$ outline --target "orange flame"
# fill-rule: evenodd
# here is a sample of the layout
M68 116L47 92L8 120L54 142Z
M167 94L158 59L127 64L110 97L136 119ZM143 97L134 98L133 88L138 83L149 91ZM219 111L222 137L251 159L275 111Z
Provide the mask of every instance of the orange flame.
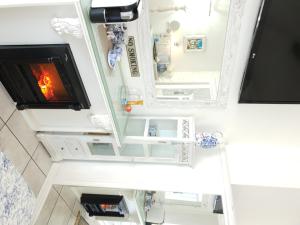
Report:
M42 73L44 74L41 74L39 81L38 79L38 84L41 90L41 91L47 100L52 99L54 96L54 88L52 84L52 82L50 76L46 73Z
M66 90L54 63L40 63L36 64L30 64L30 69L31 67L32 74L36 80L40 90L43 95L47 101L51 102L64 101L70 101L71 99L67 91Z

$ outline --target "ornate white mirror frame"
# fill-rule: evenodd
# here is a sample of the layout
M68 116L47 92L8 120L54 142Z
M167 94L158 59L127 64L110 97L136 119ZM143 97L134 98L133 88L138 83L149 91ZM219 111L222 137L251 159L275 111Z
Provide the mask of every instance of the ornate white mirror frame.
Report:
M231 0L227 29L224 52L221 73L216 100L212 101L166 101L158 100L155 95L156 91L153 65L149 63L142 68L144 76L145 85L145 97L148 107L155 108L204 108L225 108L227 104L227 100L229 95L230 83L232 75L236 64L239 39L244 8L246 0ZM145 15L145 19L140 21L138 28L139 34L145 37L139 38L138 43L142 48L140 49L152 49L151 43L151 37L149 29L150 25L149 13L148 10L144 10ZM152 62L152 54L146 54L150 51L141 51L143 61Z

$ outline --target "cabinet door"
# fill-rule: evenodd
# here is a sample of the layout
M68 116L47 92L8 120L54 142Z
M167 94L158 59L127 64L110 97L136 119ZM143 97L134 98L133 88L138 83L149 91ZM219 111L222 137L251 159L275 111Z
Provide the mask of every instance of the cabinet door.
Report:
M79 140L76 138L66 138L65 143L68 148L68 150L71 156L78 157L84 156L85 154Z
M149 157L159 159L176 160L178 159L178 146L176 143L175 145L169 144L149 144L148 147L148 151Z
M55 151L56 155L57 153L61 159L68 158L72 157L71 156L70 151L69 153L68 146L66 144L64 139L62 138L49 138L48 141L51 145Z
M89 151L89 153L93 156L116 156L116 154L114 150L113 144L111 143L102 143L91 142L87 143L87 144Z
M122 149L120 151L120 156L133 157L145 157L145 153L144 146L143 144L123 144Z

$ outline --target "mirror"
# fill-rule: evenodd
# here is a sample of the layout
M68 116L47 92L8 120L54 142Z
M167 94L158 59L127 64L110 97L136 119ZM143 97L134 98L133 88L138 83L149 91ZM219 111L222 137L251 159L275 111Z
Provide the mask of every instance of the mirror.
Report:
M35 225L42 224L69 225L146 225L162 224L165 225L196 225L200 224L213 225L225 225L224 219L222 201L222 197L218 195L195 193L135 190L125 189L89 187L69 186L53 185Z
M215 101L217 98L222 68L223 57L230 4L230 0L149 0L149 9L151 32L153 44L153 64L155 84L156 99L162 101L195 101L206 102Z

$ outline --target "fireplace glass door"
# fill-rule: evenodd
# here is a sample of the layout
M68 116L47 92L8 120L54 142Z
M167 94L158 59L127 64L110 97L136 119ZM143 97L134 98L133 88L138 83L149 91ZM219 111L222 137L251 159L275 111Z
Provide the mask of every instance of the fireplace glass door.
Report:
M48 45L0 46L0 80L5 87L12 98L17 104L17 108L20 110L28 108L49 108L64 109L68 108L76 110L86 109L90 107L90 104L78 71L70 49L69 45L64 44L60 45Z
M40 90L45 98L48 102L66 102L71 100L71 96L68 93L61 79L58 71L54 63L37 63L35 64L29 64L32 74L36 80L40 89Z

